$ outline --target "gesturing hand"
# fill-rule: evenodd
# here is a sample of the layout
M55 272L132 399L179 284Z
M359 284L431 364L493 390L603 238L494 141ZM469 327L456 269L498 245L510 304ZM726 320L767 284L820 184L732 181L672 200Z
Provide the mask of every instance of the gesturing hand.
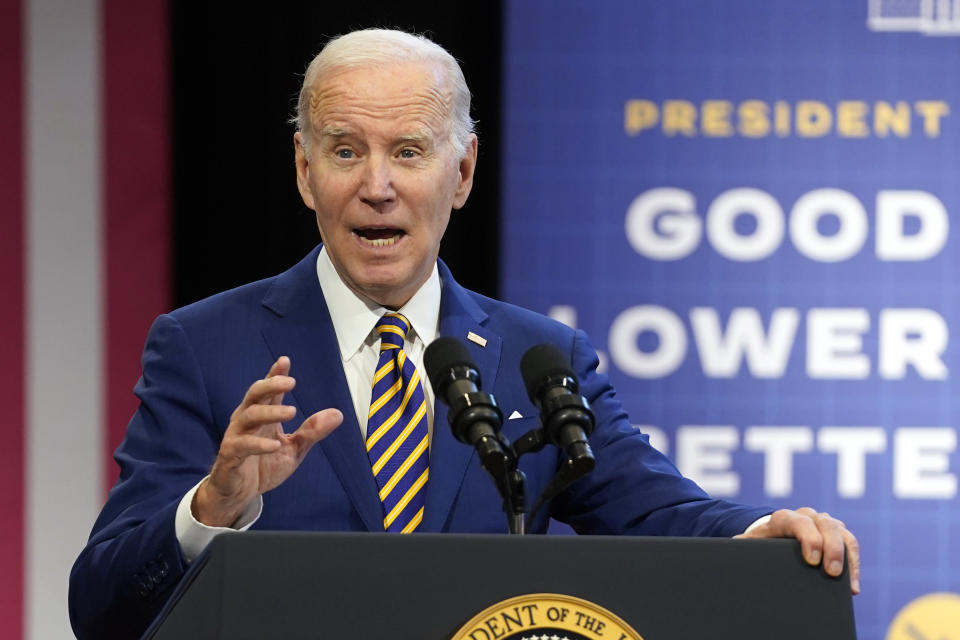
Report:
M231 526L253 499L281 484L295 471L311 447L326 436L342 422L343 416L337 409L326 409L308 417L293 434L284 433L281 423L296 416L296 408L282 404L283 395L295 387L295 379L289 376L290 359L283 355L272 366L266 377L253 383L241 403L233 413L209 477L197 490L192 507L194 518L209 526Z
M819 513L809 507L805 507L794 511L785 509L775 512L767 523L755 527L747 533L735 537L740 538L795 538L800 542L802 554L807 563L816 566L822 562L824 570L828 575L839 576L842 570L845 554L850 570L851 591L856 595L860 590L860 563L858 542L852 533L846 529L845 524L826 513Z

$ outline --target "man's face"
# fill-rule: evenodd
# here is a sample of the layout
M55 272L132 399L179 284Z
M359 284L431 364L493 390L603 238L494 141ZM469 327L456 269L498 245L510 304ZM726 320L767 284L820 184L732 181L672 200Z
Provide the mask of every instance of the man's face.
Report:
M462 208L470 192L476 158L476 137L472 136L464 157L458 157L450 141L449 109L451 97L435 64L404 62L382 66L347 69L327 75L313 87L310 104L310 130L295 135L298 187L306 205L315 211L323 243L340 277L355 292L388 308L400 308L430 276L452 208ZM304 151L302 135L310 135L309 160Z

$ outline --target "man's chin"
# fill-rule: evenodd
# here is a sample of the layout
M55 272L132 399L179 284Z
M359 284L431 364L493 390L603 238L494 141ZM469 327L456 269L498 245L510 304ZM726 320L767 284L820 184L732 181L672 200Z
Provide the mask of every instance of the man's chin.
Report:
M377 262L354 262L346 273L341 273L341 278L358 295L379 305L394 309L403 306L429 277L432 272L433 264L425 265L421 262L414 262L406 255L406 259Z
M367 279L354 290L361 296L381 306L393 309L397 309L404 305L417 290L420 284L411 284L411 280L397 277L389 278L380 277L375 279Z

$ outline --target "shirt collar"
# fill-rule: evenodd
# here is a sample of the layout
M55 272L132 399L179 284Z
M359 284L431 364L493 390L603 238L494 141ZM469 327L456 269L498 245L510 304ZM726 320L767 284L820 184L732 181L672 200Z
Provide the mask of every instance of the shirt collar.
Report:
M337 339L342 361L346 362L359 352L372 333L377 322L388 309L358 295L343 282L332 263L324 247L322 247L316 265L319 282L326 302ZM441 294L441 286L437 267L435 263L431 275L404 306L398 311L408 319L415 334L427 346L438 336L439 313Z

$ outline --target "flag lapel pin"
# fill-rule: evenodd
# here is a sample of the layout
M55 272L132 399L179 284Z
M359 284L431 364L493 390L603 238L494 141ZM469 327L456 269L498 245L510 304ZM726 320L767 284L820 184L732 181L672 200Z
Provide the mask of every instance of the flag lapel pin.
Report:
M488 341L484 338L471 331L467 335L467 340L475 343L481 347L485 347Z

